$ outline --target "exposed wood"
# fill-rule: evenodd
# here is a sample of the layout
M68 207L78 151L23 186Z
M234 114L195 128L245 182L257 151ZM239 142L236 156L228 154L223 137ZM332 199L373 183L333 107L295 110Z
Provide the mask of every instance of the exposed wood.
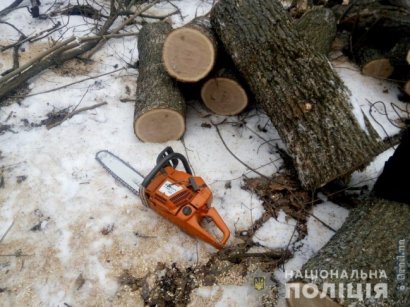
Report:
M361 128L353 112L349 94L342 81L333 70L325 56L314 51L296 32L289 17L279 1L261 0L225 0L217 3L211 13L211 22L225 49L232 58L236 67L247 82L256 100L269 116L285 144L297 170L299 179L305 188L312 189L323 185L336 178L349 173L370 161L376 153L379 145L375 139L375 130L368 126L368 132Z
M410 96L410 80L408 80L405 84L403 88L405 93Z
M176 83L168 74L165 70L162 64L162 51L164 42L166 37L172 29L168 23L159 22L157 23L147 24L140 30L138 42L139 58L139 73L137 83L137 97L135 105L134 122L134 130L137 137L145 142L165 142L171 140L177 140L182 136L185 130L185 103Z
M163 51L163 61L166 69L170 75L179 81L186 82L196 82L206 77L213 67L215 63L217 50L216 40L212 31L209 19L205 17L200 17L195 19L186 26L176 29L169 34L165 41Z
M305 276L297 281L305 283L315 283L322 292L324 283L336 285L336 294L340 293L338 287L342 283L346 289L347 283L353 283L354 294L358 284L362 284L364 299L360 302L360 306L405 306L410 300L410 290L401 291L397 288L402 285L409 289L410 279L406 278L403 280L398 278L398 255L409 255L410 251L410 206L406 204L374 198L363 201L350 213L345 223L323 248L303 266L301 272L329 272L328 276L323 275L313 280ZM387 297L381 296L375 299L373 290L369 298L366 294L366 284L370 284L372 291L376 283L387 283L388 287ZM346 296L343 302L343 306L359 303L358 298ZM377 277L361 279L360 271L367 273L377 271ZM380 271L385 272L387 278L380 278ZM336 301L342 302L342 298L337 294ZM347 277L342 276L343 269L348 273ZM360 274L354 275L352 270L357 270ZM338 272L337 276L329 273ZM328 306L319 304L314 306Z
M335 38L337 29L336 24L336 19L334 14L332 10L325 8L316 8L318 9L313 9L305 13L300 19L296 21L295 26L296 31L305 39L306 43L312 47L318 52L325 55L329 53L332 43Z
M244 110L248 103L248 98L247 93L234 73L226 69L220 69L209 79L204 83L201 89L201 98L205 105L213 112L220 115L234 115L238 114Z
M410 49L407 53L406 60L409 65L410 65Z
M385 79L391 76L395 68L391 64L389 58L385 56L375 49L367 49L363 48L363 49L357 51L356 55L356 62L360 65L362 74L368 76L370 76L378 78Z

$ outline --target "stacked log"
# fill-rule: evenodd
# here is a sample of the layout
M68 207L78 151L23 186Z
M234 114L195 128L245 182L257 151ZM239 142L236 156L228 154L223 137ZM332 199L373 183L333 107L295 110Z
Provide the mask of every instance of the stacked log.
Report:
M134 122L134 130L137 137L145 142L165 142L171 140L177 140L182 136L185 130L185 102L176 83L168 74L165 70L162 64L162 50L166 36L172 29L170 25L166 23L154 23L145 25L140 31L138 40L139 58L139 73L137 83L137 97L135 105Z

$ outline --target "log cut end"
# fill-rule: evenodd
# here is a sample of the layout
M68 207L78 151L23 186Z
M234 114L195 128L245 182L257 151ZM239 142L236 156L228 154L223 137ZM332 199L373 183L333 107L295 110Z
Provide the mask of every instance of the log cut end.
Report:
M215 62L216 52L214 45L210 38L199 30L185 27L172 31L166 38L163 49L163 60L165 68L170 75L180 81L185 82L196 82L204 78L211 70Z
M406 82L404 86L404 92L408 95L410 96L410 80Z
M410 65L410 49L407 53L406 60L409 65Z
M389 77L393 72L394 68L393 67L390 63L389 59L385 58L380 58L382 59L377 59L369 62L365 64L362 68L362 74L373 77L385 79Z
M134 131L138 138L145 142L160 143L181 138L185 130L185 124L184 117L179 113L173 110L167 109L154 109L143 114L135 120L134 127Z
M222 77L217 77L209 80L204 84L201 90L201 96L202 100L207 107L213 112L220 115L235 115L239 113L244 110L248 103L248 98L246 93L242 86L236 81L228 78Z

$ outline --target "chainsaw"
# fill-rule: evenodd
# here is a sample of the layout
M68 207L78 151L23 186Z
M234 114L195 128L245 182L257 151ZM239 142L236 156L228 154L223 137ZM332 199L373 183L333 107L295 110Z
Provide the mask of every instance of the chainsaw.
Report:
M166 219L180 227L184 231L193 237L197 237L218 249L222 249L229 238L230 232L223 220L215 208L211 207L213 197L211 191L202 178L197 176L193 176L188 161L182 154L174 152L171 147L166 147L157 157L156 164L149 174L145 177L127 163L112 153L106 150L99 151L96 155L96 159L114 178L120 182L135 194L140 196L142 202L145 206L149 207ZM216 227L221 233L221 238L211 234L203 225L207 222L213 222ZM176 169L180 161L185 170L183 171Z

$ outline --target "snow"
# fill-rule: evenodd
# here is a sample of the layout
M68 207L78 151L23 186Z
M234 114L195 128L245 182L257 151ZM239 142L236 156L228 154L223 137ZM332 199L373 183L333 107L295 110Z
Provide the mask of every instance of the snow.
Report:
M133 37L110 39L93 58L94 62L88 65L78 62L43 72L29 81L30 94L41 92L104 73L108 75L76 84L59 90L32 96L0 109L0 123L11 125L12 130L0 135L0 167L3 171L5 186L0 189L0 238L7 233L0 245L0 254L12 254L19 250L28 257L0 257L0 287L8 289L0 294L0 300L6 305L36 305L53 306L94 304L105 305L115 301L119 287L117 279L125 269L131 269L136 276L142 277L160 262L170 265L175 262L182 267L205 263L216 249L188 236L144 206L137 197L110 177L94 158L96 151L107 149L122 158L143 174L147 174L154 165L157 154L168 145L187 156L195 174L203 177L213 190L215 207L226 222L232 233L228 246L236 243L235 232L248 229L264 212L263 205L256 195L242 188L244 177L258 177L228 152L214 127L202 124L222 123L219 127L222 137L231 151L243 162L267 177L277 171L283 163L273 148L276 143L282 146L278 134L266 115L255 109L235 117L212 116L199 102L188 102L186 132L182 140L159 144L146 144L139 141L132 131L134 103L119 100L133 98L138 71L127 67L138 59L137 39ZM405 108L396 98L397 90L393 84L361 76L350 63L337 64L337 70L351 91L355 114L363 126L365 114L381 137L399 132L392 122L402 115L396 113L393 104ZM32 20L25 8L20 8L7 15L3 20L12 23L28 36L49 28L58 21L68 26L69 30L61 29L50 35L55 39L86 35L91 24L89 20L76 16L58 16L44 20ZM216 306L255 306L257 300L253 285L249 282L241 285L222 285L195 289L192 295L193 303L199 297L214 300ZM308 236L296 243L297 232L289 243L296 249L295 256L284 265L285 270L297 270L331 238L334 233L311 216L308 221ZM253 240L268 248L286 248L293 233L295 222L281 211L277 219L271 218L257 232ZM169 18L175 27L183 25L196 16L203 15L209 11L213 1L209 0L173 1L181 10L181 15L175 14ZM108 104L79 114L52 129L33 126L43 120L49 112L76 106L80 108L103 102ZM313 208L313 214L335 229L340 227L349 213L346 209L325 200ZM381 154L365 171L354 173L351 184L372 184L393 150ZM47 38L32 44L24 43L20 61L24 63L48 46ZM5 45L17 40L20 34L5 24L0 24L0 44ZM150 14L164 15L176 9L169 3L164 2L149 10ZM61 9L69 2L42 0L41 11ZM286 281L284 272L280 269L272 272L279 283L281 294L278 306L284 305L283 286ZM4 71L12 65L12 50L0 53L0 70ZM376 120L369 117L370 104L379 100L386 102L386 112L379 103L371 110ZM85 281L80 290L76 289L75 282L81 274ZM0 1L0 10L14 1ZM139 25L128 27L129 32L138 32ZM142 304L141 298L135 296L133 304ZM24 175L28 177L18 184L17 177ZM109 234L101 233L108 227L113 227ZM29 230L40 223L40 229L36 231ZM257 127L264 127L268 132L263 132Z
M264 246L274 249L287 248L289 244L295 241L297 237L297 232L293 230L295 230L296 220L290 218L288 219L285 213L281 210L278 215L277 219L271 218L256 232L253 238L254 241Z

